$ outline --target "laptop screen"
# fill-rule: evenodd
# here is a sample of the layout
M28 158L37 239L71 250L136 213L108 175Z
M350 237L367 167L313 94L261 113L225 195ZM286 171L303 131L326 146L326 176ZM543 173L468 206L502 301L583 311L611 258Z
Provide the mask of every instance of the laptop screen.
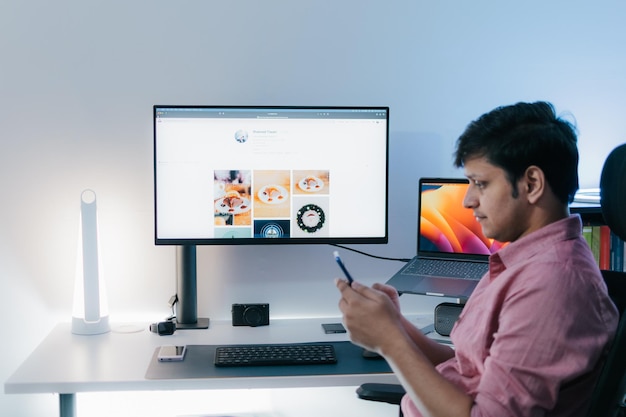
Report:
M418 234L418 254L426 256L439 256L447 258L484 259L505 245L483 235L482 228L473 215L472 210L464 207L463 202L469 183L468 179L446 179L438 178L434 179L422 178L420 184Z

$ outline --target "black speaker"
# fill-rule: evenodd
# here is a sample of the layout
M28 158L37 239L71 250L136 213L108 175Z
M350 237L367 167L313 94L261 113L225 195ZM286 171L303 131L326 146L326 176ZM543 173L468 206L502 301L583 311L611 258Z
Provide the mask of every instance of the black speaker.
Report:
M434 328L437 333L443 336L449 336L454 324L457 320L464 307L464 304L448 303L441 303L435 307L434 316Z

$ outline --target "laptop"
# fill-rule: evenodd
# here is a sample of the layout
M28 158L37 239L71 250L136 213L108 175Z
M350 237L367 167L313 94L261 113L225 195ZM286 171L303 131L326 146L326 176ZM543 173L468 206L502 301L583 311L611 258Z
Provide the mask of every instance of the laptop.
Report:
M387 283L397 289L399 293L408 293L456 298L460 302L465 302L472 292L480 279L488 270L488 259L490 254L498 250L504 244L485 237L482 232L482 228L473 215L472 210L463 207L463 202L469 183L468 179L444 178L420 178L419 185L417 240L417 255L390 279Z

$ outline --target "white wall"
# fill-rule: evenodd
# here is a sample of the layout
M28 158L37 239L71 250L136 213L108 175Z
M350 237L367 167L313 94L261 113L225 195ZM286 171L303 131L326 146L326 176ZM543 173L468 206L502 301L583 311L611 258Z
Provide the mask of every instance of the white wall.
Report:
M543 98L575 116L580 130L581 185L597 187L602 161L614 146L626 141L626 31L623 24L626 4L620 0L597 2L563 0L514 2L453 0L444 2L359 0L241 1L186 0L85 1L5 0L0 3L0 287L7 344L3 343L0 380L5 381L58 320L70 320L80 192L87 187L96 190L111 319L157 321L169 314L166 302L175 289L173 248L152 245L152 104L383 105L391 106L391 220L389 245L357 247L378 255L409 258L415 251L416 180L422 175L459 175L450 165L454 141L469 121L498 105ZM273 316L337 315L337 297L331 280L338 272L329 247L199 247L200 315L227 319L232 302L270 302ZM0 395L0 411L11 411L11 416L56 415L53 395ZM344 253L353 274L366 282L386 279L400 264ZM430 311L434 301L415 296L406 302L409 309ZM242 258L248 262L235 274L224 266Z

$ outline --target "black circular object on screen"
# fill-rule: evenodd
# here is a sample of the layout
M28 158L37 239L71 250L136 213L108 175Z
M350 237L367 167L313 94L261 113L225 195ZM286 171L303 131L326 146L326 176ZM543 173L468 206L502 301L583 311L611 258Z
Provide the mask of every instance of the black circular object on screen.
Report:
M322 228L324 224L325 220L325 214L323 210L318 206L314 204L307 204L299 209L296 216L297 223L301 230L309 233L313 233Z

